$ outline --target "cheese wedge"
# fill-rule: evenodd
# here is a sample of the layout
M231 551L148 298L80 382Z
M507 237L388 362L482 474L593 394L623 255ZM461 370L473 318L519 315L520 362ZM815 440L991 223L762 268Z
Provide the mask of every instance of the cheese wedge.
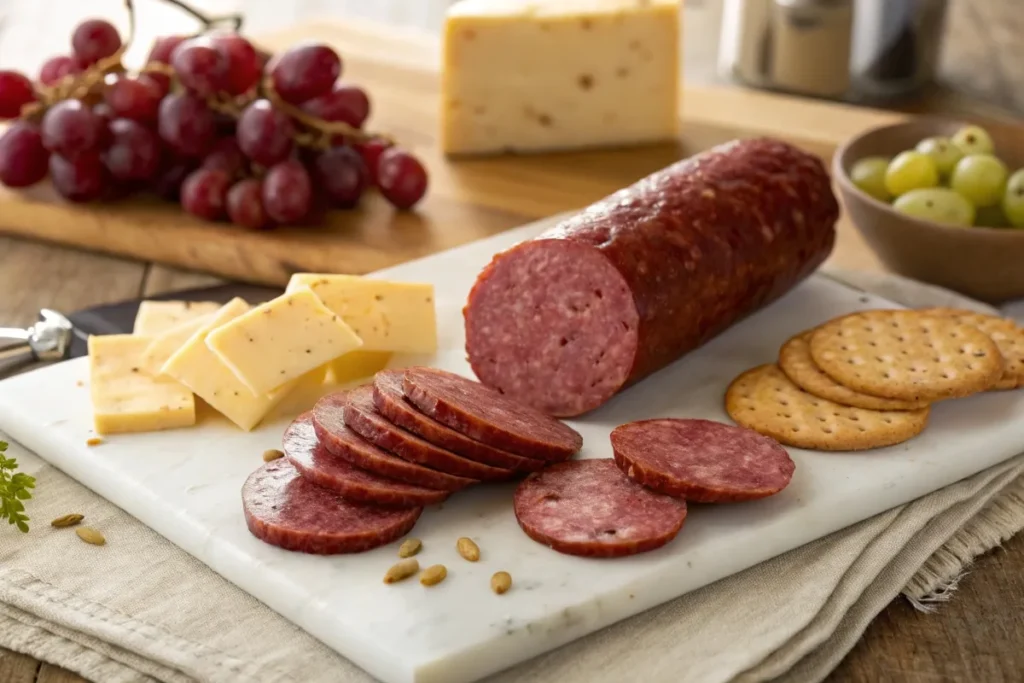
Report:
M166 361L200 329L206 325L214 315L210 313L181 323L152 338L142 357L142 369L153 377L161 374L162 368Z
M448 154L528 152L646 143L677 138L679 126L680 64L680 1L674 0L463 0L449 8L445 22L442 86L442 148Z
M413 353L433 353L438 348L433 284L394 282L356 276L300 273L292 276L286 291L290 292L302 287L309 287L325 305L340 316L364 342L359 350Z
M285 397L294 386L294 382L286 384L270 394L254 395L205 343L211 331L246 313L250 307L243 299L236 298L224 306L177 351L168 360L162 369L162 373L174 378L187 387L212 407L245 431L251 431Z
M377 372L385 368L392 355L392 352L356 350L348 353L328 363L326 367L327 372L325 381L332 384L346 384L354 381L371 377Z
M256 395L264 395L320 366L361 346L362 340L337 314L323 304L309 287L301 287L254 308L210 332L206 339L207 347Z
M191 391L173 379L166 377L151 377L140 368L143 353L150 343L149 338L132 335L95 335L90 337L88 343L94 423L96 432L102 434L155 431L193 425L196 419L194 398Z
M163 301L143 301L140 305L135 319L133 333L142 336L156 336L186 321L216 312L220 308L220 304L213 302Z

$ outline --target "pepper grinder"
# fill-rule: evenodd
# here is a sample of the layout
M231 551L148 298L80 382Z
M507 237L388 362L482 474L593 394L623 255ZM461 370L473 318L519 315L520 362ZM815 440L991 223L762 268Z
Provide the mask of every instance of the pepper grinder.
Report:
M43 309L40 313L41 320L26 329L16 328L0 328L0 377L6 376L34 362L56 362L68 357L74 333L73 324L64 315L49 309Z

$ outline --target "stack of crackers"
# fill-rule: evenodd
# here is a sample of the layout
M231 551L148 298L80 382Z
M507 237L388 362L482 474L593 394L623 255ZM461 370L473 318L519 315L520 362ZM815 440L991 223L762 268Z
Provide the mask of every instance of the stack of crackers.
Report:
M918 435L926 426L931 403L992 390L1008 390L1024 387L1024 330L1010 320L959 309L931 308L918 310L871 310L844 316L793 337L782 346L777 363L748 370L733 381L726 393L726 410L735 422L791 446L822 450L860 450L895 445Z

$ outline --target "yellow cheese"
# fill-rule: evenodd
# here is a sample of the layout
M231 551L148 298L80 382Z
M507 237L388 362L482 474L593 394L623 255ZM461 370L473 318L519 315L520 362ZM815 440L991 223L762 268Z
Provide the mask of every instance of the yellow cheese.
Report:
M134 325L133 333L141 336L156 336L184 322L213 313L220 308L220 304L213 302L157 301L143 301L139 306Z
M167 360L199 330L206 325L214 314L210 313L181 323L152 338L142 357L142 366L144 371L152 376L158 376Z
M353 276L299 273L292 276L286 292L305 286L310 288L326 306L339 315L363 341L362 351L380 351L414 353L434 353L437 348L437 338L434 290L432 284L395 282Z
M150 342L149 338L130 335L94 335L89 338L88 346L90 362L91 390L95 429L100 434L155 431L193 425L195 421L195 405L192 392L171 378L147 376L140 368L141 357Z
M207 337L206 344L256 396L266 394L318 367L361 346L362 340L337 314L323 304L309 287L295 289L257 307L212 331Z
M666 140L678 136L680 80L680 1L676 0L464 0L450 7L445 21L442 90L442 148L449 154L524 152L635 144Z
M288 393L294 387L294 382L286 384L270 394L255 396L220 359L207 347L206 340L211 331L239 317L249 310L249 306L243 300L236 298L224 306L169 359L162 369L163 373L174 378L189 388L199 397L242 429L248 431L254 428Z
M370 377L386 366L392 354L390 352L357 350L348 353L328 363L326 367L327 371L326 380L330 384L343 384Z

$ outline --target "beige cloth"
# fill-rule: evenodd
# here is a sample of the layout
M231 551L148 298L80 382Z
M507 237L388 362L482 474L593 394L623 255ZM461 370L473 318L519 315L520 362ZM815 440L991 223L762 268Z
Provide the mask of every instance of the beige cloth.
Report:
M971 560L1024 528L1024 454L975 476L778 557L496 675L493 680L503 683L546 681L705 683L813 682L822 680L854 645L872 618L901 592L921 608L948 598ZM11 445L24 467L38 477L38 493L30 508L36 526L27 537L0 529L0 644L106 683L221 681L366 683L372 678L131 517L31 455ZM835 275L851 284L910 305L977 305L952 294L893 277L875 277L843 273ZM110 540L106 549L77 544L68 552L68 531L53 530L41 522L74 510L84 513Z

